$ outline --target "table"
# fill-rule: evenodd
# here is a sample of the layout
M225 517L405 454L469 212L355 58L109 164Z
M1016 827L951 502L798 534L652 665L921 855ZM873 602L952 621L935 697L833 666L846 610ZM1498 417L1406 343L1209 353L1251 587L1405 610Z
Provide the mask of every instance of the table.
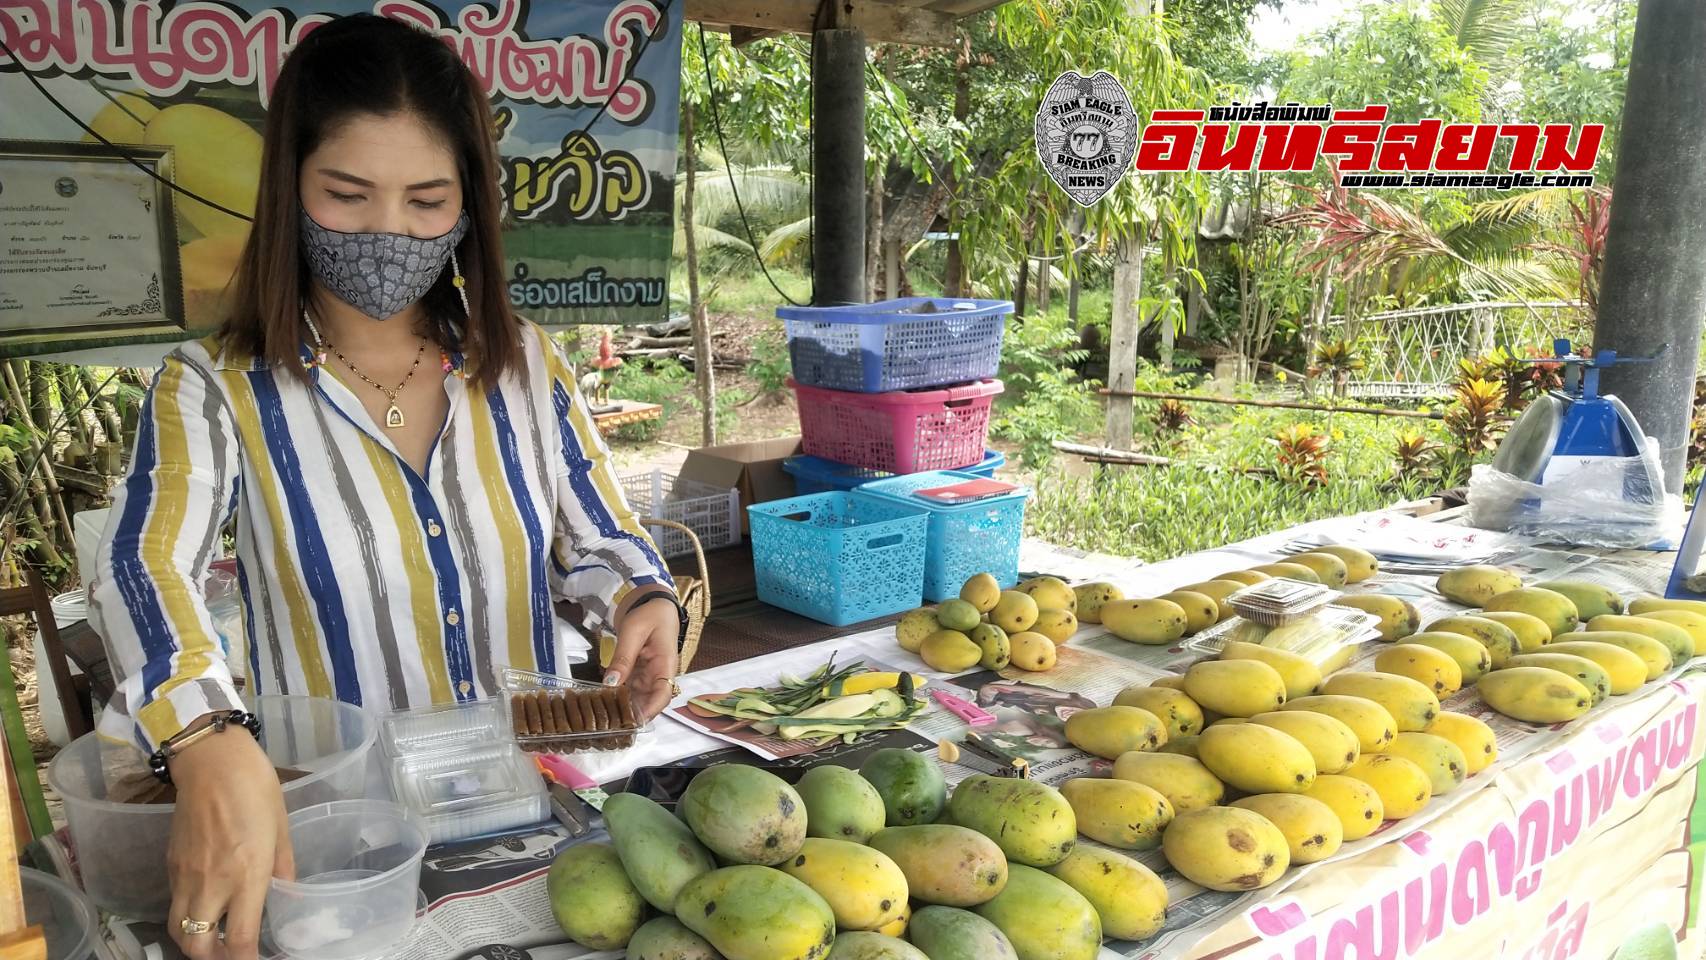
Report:
M609 436L623 427L662 418L663 407L658 404L629 401L611 401L617 409L593 414L593 419L601 435Z

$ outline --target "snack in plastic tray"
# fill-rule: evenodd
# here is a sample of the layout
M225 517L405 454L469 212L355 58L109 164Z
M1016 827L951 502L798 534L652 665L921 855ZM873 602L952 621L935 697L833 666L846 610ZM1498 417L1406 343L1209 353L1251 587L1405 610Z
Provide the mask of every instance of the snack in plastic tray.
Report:
M1334 591L1322 585L1283 578L1274 578L1240 590L1230 595L1228 599L1235 612L1246 619L1267 626L1278 626L1307 615L1323 606L1336 595Z
M610 687L509 668L503 675L503 695L512 733L517 744L527 752L569 753L587 750L612 750L632 747L635 735L644 729L626 686Z
M1229 620L1210 628L1187 642L1187 648L1218 656L1229 642L1240 641L1281 649L1305 657L1319 666L1332 663L1339 658L1342 650L1378 636L1379 617L1351 608L1326 605L1282 625L1271 626L1239 618Z

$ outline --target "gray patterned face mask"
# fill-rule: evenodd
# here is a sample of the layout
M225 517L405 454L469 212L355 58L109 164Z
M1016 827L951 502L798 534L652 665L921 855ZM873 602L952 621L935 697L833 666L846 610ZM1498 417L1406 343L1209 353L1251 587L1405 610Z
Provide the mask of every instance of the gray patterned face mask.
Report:
M437 237L422 239L394 233L345 233L324 227L299 208L300 231L303 247L312 275L337 297L368 316L381 320L390 318L424 296L442 272L453 250L467 232L470 221L465 211L451 230Z

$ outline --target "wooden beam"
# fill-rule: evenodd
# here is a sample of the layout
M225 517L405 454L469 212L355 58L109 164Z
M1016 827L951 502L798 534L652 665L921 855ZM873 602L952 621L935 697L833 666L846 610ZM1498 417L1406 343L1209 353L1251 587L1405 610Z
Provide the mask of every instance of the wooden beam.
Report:
M1437 420L1444 420L1444 411L1424 411L1417 410L1352 406L1335 406L1298 402L1220 397L1204 395L1099 388L1096 392L1101 395L1111 397L1155 399L1264 408L1287 409L1321 412L1355 414Z
M847 14L845 28L862 30L868 43L887 42L923 46L952 47L955 39L955 18L947 13L869 0L857 0ZM740 39L734 28L777 33L811 34L819 5L817 0L770 0L764 3L754 3L749 0L686 0L685 18L712 26L727 27L738 43Z
M759 29L737 26L729 26L729 32L733 46L738 48L757 40L781 35L779 30Z

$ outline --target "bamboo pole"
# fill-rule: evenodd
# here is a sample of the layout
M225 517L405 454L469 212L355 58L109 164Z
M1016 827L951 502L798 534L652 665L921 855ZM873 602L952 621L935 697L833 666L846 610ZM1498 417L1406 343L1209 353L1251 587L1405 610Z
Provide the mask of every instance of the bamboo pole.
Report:
M1100 387L1097 392L1103 396L1171 400L1269 408L1279 408L1331 413L1341 413L1437 420L1444 420L1444 411L1423 411L1388 408L1362 407L1342 407L1287 401L1270 401L1250 399L1217 397L1205 395L1121 390Z
M45 483L44 522L50 519L59 527L66 545L75 544L74 530L66 513L53 464L51 451L52 437L37 426L28 405L24 403L24 393L17 378L14 364L6 364L3 368L6 385L18 407L19 414L32 437L32 447L39 447L40 455L37 459L41 476ZM39 451L31 449L32 458ZM28 482L33 478L25 477L24 481Z

